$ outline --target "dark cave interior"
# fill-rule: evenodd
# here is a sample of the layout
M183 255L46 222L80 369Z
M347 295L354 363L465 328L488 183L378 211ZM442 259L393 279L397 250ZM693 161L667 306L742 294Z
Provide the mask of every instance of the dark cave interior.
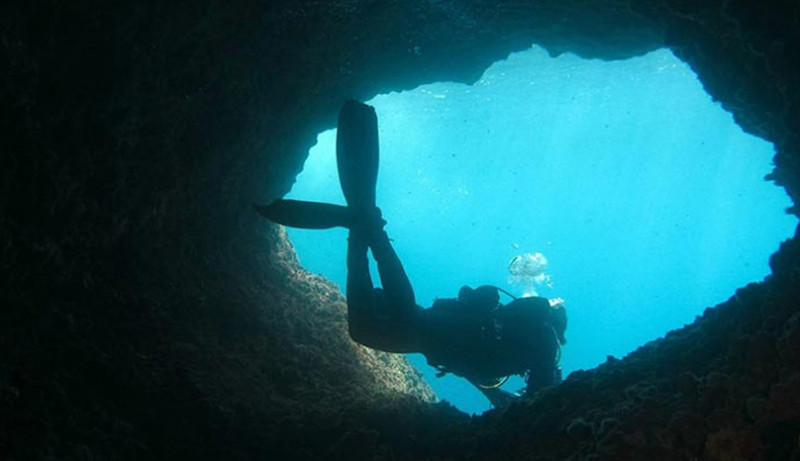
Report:
M774 143L777 154L771 180L785 188L795 204L800 196L799 5L791 1L690 2L674 0L565 2L352 1L326 2L136 2L5 2L0 8L3 162L0 225L2 316L0 323L0 459L250 459L284 455L300 459L800 459L800 246L796 234L771 257L772 275L764 282L750 284L688 326L595 369L579 373L541 396L473 419L434 399L402 357L368 351L348 340L342 295L327 281L302 271L282 230L263 222L250 208L251 201L267 202L286 193L318 131L333 126L340 102L435 81L473 82L490 63L536 42L554 55L568 51L588 58L621 59L666 46L694 69L707 91L747 131Z

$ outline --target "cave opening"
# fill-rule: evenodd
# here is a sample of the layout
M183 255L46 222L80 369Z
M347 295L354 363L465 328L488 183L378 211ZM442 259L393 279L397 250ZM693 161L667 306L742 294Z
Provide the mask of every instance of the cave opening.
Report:
M570 54L552 58L541 48L535 47L493 64L475 84L435 83L404 92L380 95L367 102L376 108L379 119L381 163L377 200L388 222L387 229L414 285L419 305L427 307L438 297L454 297L461 286L491 284L522 295L522 285L509 283L509 260L521 254L539 252L547 257L550 283L537 286L540 295L565 298L571 319L561 362L565 374L599 365L609 356L619 357L691 321L705 309L727 299L737 288L769 275L768 257L794 230L797 221L783 211L792 204L784 191L762 179L772 168L773 145L743 132L730 115L709 97L690 68L665 49L623 61L586 60ZM288 197L343 204L335 164L335 129L321 133ZM346 230L314 231L288 229L302 265L344 287ZM410 357L439 397L470 414L487 410L488 402L464 380L454 377L436 378L421 356ZM503 386L512 391L523 386L519 378Z

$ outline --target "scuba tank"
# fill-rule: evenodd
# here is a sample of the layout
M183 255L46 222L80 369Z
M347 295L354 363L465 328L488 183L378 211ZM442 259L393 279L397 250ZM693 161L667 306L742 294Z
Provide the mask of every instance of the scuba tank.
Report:
M462 287L457 298L437 299L432 307L423 311L424 323L430 325L428 346L425 352L428 362L438 370L440 376L451 373L467 378L480 387L487 389L501 386L508 375L525 373L530 370L529 364L546 360L547 350L552 350L558 360L560 347L565 341L563 334L566 327L566 314L562 305L552 306L546 298L535 297L517 298L495 286L482 286L477 288ZM499 304L499 292L506 294L513 299L506 305Z

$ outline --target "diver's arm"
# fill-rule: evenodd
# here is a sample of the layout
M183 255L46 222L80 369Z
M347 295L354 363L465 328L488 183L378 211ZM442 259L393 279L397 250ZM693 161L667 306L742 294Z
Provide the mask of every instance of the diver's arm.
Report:
M494 389L483 389L479 387L482 392L489 400L492 405L496 408L501 408L506 406L519 397L518 395L508 392L498 388Z
M488 388L484 387L472 380L468 381L479 390L489 400L493 407L498 408L504 407L510 404L514 400L519 397L518 395L498 388Z
M526 394L531 395L535 392L548 387L553 387L561 382L561 368L553 361L552 365L532 367L527 376L526 383Z
M544 388L555 386L561 382L561 370L558 364L558 360L559 348L555 333L549 328L550 331L545 334L545 337L540 345L541 349L536 360L531 363L526 379L526 393L530 395Z

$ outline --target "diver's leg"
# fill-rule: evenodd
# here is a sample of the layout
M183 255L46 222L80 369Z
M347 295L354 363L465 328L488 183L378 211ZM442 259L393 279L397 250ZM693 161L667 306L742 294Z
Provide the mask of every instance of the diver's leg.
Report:
M348 273L347 278L346 294L348 310L348 319L351 335L360 336L359 331L363 325L373 313L373 286L370 274L367 256L368 246L364 240L356 236L351 232L348 239L347 262Z
M413 321L418 313L418 308L415 301L415 296L412 286L403 266L392 245L385 231L381 230L374 237L370 243L370 247L377 264L382 285L387 299L392 300L393 314L404 321Z
M380 217L380 212L376 209L367 217L362 217L358 225L351 230L348 241L348 274L347 289L348 315L350 334L353 339L369 347L391 352L418 352L419 334L419 307L415 304L413 291L400 261L390 243L388 237L382 228L385 223ZM368 247L372 252L377 262L383 288L374 290L369 272L367 253Z
M352 219L348 253L348 294L349 324L353 338L368 346L396 352L408 352L416 341L412 340L412 334L416 327L417 311L413 291L404 270L383 229L385 224L376 205L375 191L379 161L377 118L374 108L356 101L346 101L339 114L337 138L337 164L340 182ZM371 249L377 262L383 289L373 290L366 257L366 247Z
M390 315L404 321L414 318L418 313L414 292L409 279L400 260L391 244L387 234L383 228L387 222L382 218L379 208L375 207L367 211L356 215L350 236L357 236L369 245L377 264L383 290L386 299L390 305L382 307L382 314Z

